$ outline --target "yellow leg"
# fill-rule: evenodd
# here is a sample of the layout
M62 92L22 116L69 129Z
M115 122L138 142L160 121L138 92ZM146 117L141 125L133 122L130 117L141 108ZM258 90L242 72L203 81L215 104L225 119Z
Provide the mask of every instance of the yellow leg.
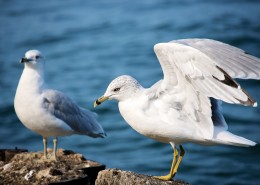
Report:
M169 174L164 176L155 176L155 178L156 178L167 181L168 180L169 180L175 175L174 170L175 172L175 168L177 161L178 155L178 151L176 147L174 147L173 161L172 162L171 169Z
M184 157L185 153L185 151L182 146L181 144L180 146L180 155L176 164L174 168L173 173L174 174L173 177L177 172L178 168L181 162L183 157Z
M56 154L57 150L57 145L58 141L56 137L53 139L54 150L53 148L53 159L56 160L57 160Z
M44 151L44 158L47 159L47 138L43 137Z

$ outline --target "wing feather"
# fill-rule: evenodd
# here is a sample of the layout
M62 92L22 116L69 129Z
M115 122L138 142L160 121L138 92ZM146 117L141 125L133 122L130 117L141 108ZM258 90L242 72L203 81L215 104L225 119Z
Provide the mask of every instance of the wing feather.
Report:
M184 39L180 40L170 41L173 43L179 43L184 45L189 46L202 52L206 55L210 57L215 63L217 65L227 72L230 76L234 78L251 79L260 79L260 59L256 57L252 56L248 54L243 50L227 44L217 41L209 39Z
M190 83L192 83L194 87L197 91L206 95L213 98L222 100L228 103L233 103L247 105L255 105L254 100L241 88L239 84L232 79L224 70L215 63L213 59L209 57L202 52L192 47L178 43L170 42L172 43L161 43L155 45L155 51L161 65L163 69L164 75L164 79L163 86L168 89L170 85L176 85L179 78L188 78ZM181 72L179 76L173 75L176 70ZM175 83L168 83L172 81Z
M168 112L161 111L162 117L170 124L172 109L177 110L175 105L179 105L180 113L179 119L188 120L193 124L204 138L212 138L214 126L218 126L227 129L226 123L222 115L219 110L220 106L217 100L221 100L226 102L231 103L255 106L256 103L248 94L232 77L243 78L254 78L259 79L260 76L259 59L246 54L244 51L229 45L219 42L206 39L191 39L187 40L179 40L168 43L159 43L154 46L154 50L161 65L164 76L163 80L156 84L157 89L157 105L163 104L167 106ZM150 97L156 97L154 95Z
M70 126L73 130L77 131L80 134L84 134L88 135L92 137L104 137L105 135L104 131L101 125L97 122L96 118L96 114L88 110L83 109L79 107L69 98L62 93L58 91L52 90L45 90L42 95L43 95L43 107L51 114L60 119Z

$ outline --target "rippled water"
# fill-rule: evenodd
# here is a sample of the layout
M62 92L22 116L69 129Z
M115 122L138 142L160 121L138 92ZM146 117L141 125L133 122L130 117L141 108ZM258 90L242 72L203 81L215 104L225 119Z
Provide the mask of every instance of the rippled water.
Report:
M10 148L17 147L32 150L43 150L42 141L40 136L25 128L16 117L13 106L13 100L17 84L23 68L18 62L27 50L37 48L45 54L47 62L46 69L46 79L50 86L64 92L83 107L93 110L93 101L98 97L103 94L109 82L118 75L127 74L134 76L146 87L150 86L163 76L153 50L154 43L169 41L174 39L199 37L216 39L239 47L256 56L260 57L260 10L260 2L241 0L235 1L179 0L175 1L167 0L157 1L153 0L139 1L102 0L98 1L70 0L57 1L0 0L0 119L0 148ZM172 156L172 149L169 145L156 142L138 134L127 125L119 114L116 102L107 102L95 110L99 115L99 120L109 136L105 139L94 139L82 136L73 136L60 138L59 147L70 149L83 153L87 157L101 162L110 167L124 169L151 175L162 175L168 173ZM205 147L191 144L187 144L185 157L176 178L182 179L193 184L260 184L260 145L252 148L240 148L227 146ZM260 109L224 104L224 114L232 132L260 143ZM239 81L259 103L260 82L256 81Z

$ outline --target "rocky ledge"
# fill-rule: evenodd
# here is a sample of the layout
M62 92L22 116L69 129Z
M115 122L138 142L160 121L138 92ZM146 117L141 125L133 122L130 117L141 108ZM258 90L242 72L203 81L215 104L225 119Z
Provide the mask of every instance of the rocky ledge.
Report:
M151 176L141 175L143 174L137 174L133 172L118 170L120 169L105 169L107 170L100 171L96 180L96 185L190 185L180 180L164 181L157 179Z
M89 160L85 159L83 155L72 152L74 151L59 149L57 152L58 161L50 160L43 160L43 152L24 152L24 150L0 150L0 184L48 184L52 185L59 184L74 184L81 185L79 184L90 185L95 184L95 182L98 172L105 169L105 166L99 163ZM48 153L52 153L52 150L48 148Z
M49 160L44 160L42 152L29 152L26 150L17 149L11 150L0 149L0 185L11 184L25 184L36 185L40 184L49 185L121 185L189 185L181 180L163 181L150 176L148 176L127 171L123 171L118 169L105 169L105 166L97 162L85 159L85 158L82 154L78 154L70 150L59 149L57 152L58 161L47 159ZM48 153L52 153L52 149L48 149Z

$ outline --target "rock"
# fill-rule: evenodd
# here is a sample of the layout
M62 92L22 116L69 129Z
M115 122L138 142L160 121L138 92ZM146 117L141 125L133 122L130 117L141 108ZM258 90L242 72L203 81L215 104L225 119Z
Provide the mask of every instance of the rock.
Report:
M7 171L12 169L12 163L9 163L4 165L4 163L2 163L3 165L2 169L3 171Z
M20 149L17 148L13 149L0 149L0 161L2 161L7 162L11 160L13 156L19 153L28 152L28 150L24 149Z
M132 184L141 185L190 185L180 180L164 181L157 179L151 176L148 176L127 171L123 171L118 169L105 169L107 170L100 171L96 180L96 185L134 185Z
M25 180L28 181L32 178L35 172L35 170L32 170L28 172L24 177Z
M105 165L89 160L85 159L83 155L75 153L71 150L67 150L59 149L57 152L57 156L58 160L56 161L49 159L45 160L42 152L26 152L17 154L12 157L9 161L5 161L7 158L1 158L5 160L0 163L0 184L41 184L58 185L65 184L77 184L94 185L98 172L105 169ZM48 152L50 153L53 151L48 148Z

